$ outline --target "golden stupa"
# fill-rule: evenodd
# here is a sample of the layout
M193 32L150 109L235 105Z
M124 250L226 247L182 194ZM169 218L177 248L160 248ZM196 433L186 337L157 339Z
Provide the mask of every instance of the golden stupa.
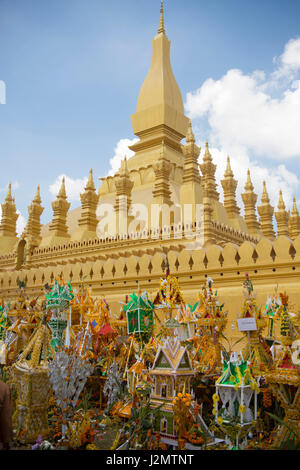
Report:
M49 224L41 226L40 217L43 211L39 189L29 207L27 224L20 237L16 232L17 211L10 184L5 201L2 205L2 219L0 225L0 296L13 300L17 294L17 278L26 279L28 296L37 296L44 284L61 275L66 279L71 279L73 287L79 287L84 277L97 298L104 295L113 312L119 312L119 302L136 288L138 282L141 289L153 293L157 290L165 269L164 260L167 253L172 275L178 277L185 301L192 302L197 296L199 286L203 285L208 277L213 278L221 301L228 306L227 334L236 338L240 335L233 325L240 302L240 280L246 271L255 280L258 302L265 303L265 293L278 283L281 290L286 290L295 305L299 299L300 242L300 218L295 200L290 214L287 210L281 194L274 215L265 183L259 207L249 171L243 194L244 216L236 201L236 190L238 182L234 177L229 160L221 184L225 200L221 202L215 176L216 168L207 142L203 152L196 144L191 122L184 113L184 103L170 63L170 43L165 30L162 4L159 27L153 39L153 55L149 71L139 93L136 111L131 117L133 131L139 140L130 148L135 154L129 159L124 158L120 170L114 175L101 178L100 187L96 188L91 169L85 189L81 196L81 207L70 211L64 179L56 199L52 204L54 216ZM277 224L277 234L274 229L273 219L275 214Z

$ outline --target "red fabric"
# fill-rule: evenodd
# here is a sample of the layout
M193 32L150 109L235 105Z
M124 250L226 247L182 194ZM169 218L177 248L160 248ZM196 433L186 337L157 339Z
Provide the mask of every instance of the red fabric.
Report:
M109 326L111 325L107 324L105 325L99 330L99 334L102 335L106 335L114 333L114 330Z

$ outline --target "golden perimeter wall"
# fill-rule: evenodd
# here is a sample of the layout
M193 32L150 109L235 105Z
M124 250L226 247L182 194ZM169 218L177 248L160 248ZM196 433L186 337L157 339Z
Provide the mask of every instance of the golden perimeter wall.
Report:
M232 327L243 301L243 286L244 276L247 271L253 282L258 304L263 306L268 295L272 295L277 284L279 292L286 291L289 296L291 310L297 312L300 305L300 235L293 241L288 237L280 236L273 243L264 237L255 245L246 241L239 247L229 242L223 248L215 245L193 251L169 247L168 256L171 274L177 276L186 302L189 303L196 302L198 293L208 276L214 280L213 287L218 290L220 301L225 303L225 309L229 311L229 320L224 334L234 338L239 336L236 326ZM18 294L17 279L25 280L27 284L26 292L29 298L40 295L42 286L47 282L52 283L56 276L63 276L65 281L71 280L73 288L78 286L82 280L92 287L93 296L105 295L114 315L120 313L120 302L124 301L125 295L136 291L138 284L142 291L147 290L152 299L158 289L160 280L163 276L165 255L161 251L151 254L151 249L155 252L155 246L161 250L163 246L157 241L153 241L153 247L148 249L149 254L141 254L141 250L130 247L130 252L116 252L106 253L105 257L100 247L95 246L93 252L80 258L79 248L86 245L76 245L76 251L67 246L69 257L64 256L63 247L53 247L35 252L34 260L35 266L31 268L4 272L0 273L0 294L7 300L16 298ZM94 247L89 245L89 251Z

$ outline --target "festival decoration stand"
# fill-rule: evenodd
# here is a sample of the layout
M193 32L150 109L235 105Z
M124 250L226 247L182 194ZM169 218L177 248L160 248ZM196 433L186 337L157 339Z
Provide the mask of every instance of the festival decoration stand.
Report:
M137 334L146 333L151 333L153 329L154 325L154 304L149 300L147 292L144 292L142 295L133 293L130 297L131 300L126 304L124 306L124 310L126 314L127 322L127 330L128 334L137 333Z
M97 317L98 310L98 306L95 305L95 301L93 300L92 295L91 289L85 286L83 282L82 282L79 288L73 290L74 297L71 302L71 311L72 325L76 334L81 328L85 326L89 319L94 313Z
M14 427L20 431L24 431L20 440L23 442L34 442L39 435L46 436L48 432L48 418L47 414L51 389L48 377L48 354L51 348L51 333L46 321L46 316L44 316L34 335L16 362L13 366L14 380L16 384L18 396L16 406L16 410L13 419L14 423Z
M267 323L266 319L263 315L260 307L257 306L256 299L256 294L253 290L253 283L246 272L245 278L246 278L243 284L244 288L244 297L245 299L238 320L240 331L242 331L248 341L247 345L243 351L243 357L250 362L252 374L256 377L260 376L265 371L269 370L273 362L271 351L267 343L262 336L262 330L266 327ZM243 323L239 320L243 321L252 319L250 328L248 327L244 328L240 326Z
M51 345L56 351L64 345L64 340L63 335L68 323L65 312L69 309L69 304L72 300L74 296L71 287L70 282L64 286L60 285L56 279L52 289L46 296L46 309L52 311L52 316L49 322L49 327L51 328L53 336L52 340Z
M228 361L224 361L222 374L216 382L216 392L213 396L214 407L213 412L216 421L225 435L230 437L235 445L235 449L239 449L239 441L245 438L254 424L257 418L257 396L258 386L256 380L252 375L248 363L241 358L235 353ZM253 411L251 408L251 400L253 403Z
M281 346L278 354L275 360L275 368L266 374L266 380L273 394L279 402L285 413L284 422L288 427L283 425L278 428L273 443L273 447L278 449L290 436L290 430L294 431L292 438L300 439L300 368L296 361L293 360L292 342L300 339L293 329L292 321L288 312L288 297L285 293L280 295L283 308L281 313L280 324L280 332Z
M199 335L194 339L195 345L195 351L193 356L193 360L197 361L195 364L198 371L203 374L208 375L215 372L219 373L221 366L221 350L220 337L226 325L228 312L224 310L224 304L220 305L217 294L217 291L213 292L212 288L213 280L208 277L206 285L199 294L199 299L197 303L189 307L196 319Z
M89 376L93 372L93 367L88 360L81 356L79 351L74 348L68 349L70 350L57 352L55 358L49 365L49 379L53 389L57 403L61 410L62 416L62 439L64 439L68 428L68 419L72 414L80 395Z
M182 393L184 390L192 396L191 381L195 373L192 366L186 347L181 346L179 340L174 337L167 337L163 342L163 346L159 346L152 369L150 371L150 375L154 382L150 398L150 403L153 408L162 405L159 415L156 420L155 427L156 431L161 433L162 441L177 447L177 439L174 421L173 404L174 397L179 393Z

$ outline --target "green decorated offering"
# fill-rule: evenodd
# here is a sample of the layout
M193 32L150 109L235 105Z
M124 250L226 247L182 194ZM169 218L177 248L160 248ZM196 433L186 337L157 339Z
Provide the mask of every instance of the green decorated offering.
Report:
M124 305L124 309L127 317L127 326L128 334L137 333L151 333L153 329L154 325L154 304L149 300L147 292L144 292L141 296L134 293L130 296L130 301Z

